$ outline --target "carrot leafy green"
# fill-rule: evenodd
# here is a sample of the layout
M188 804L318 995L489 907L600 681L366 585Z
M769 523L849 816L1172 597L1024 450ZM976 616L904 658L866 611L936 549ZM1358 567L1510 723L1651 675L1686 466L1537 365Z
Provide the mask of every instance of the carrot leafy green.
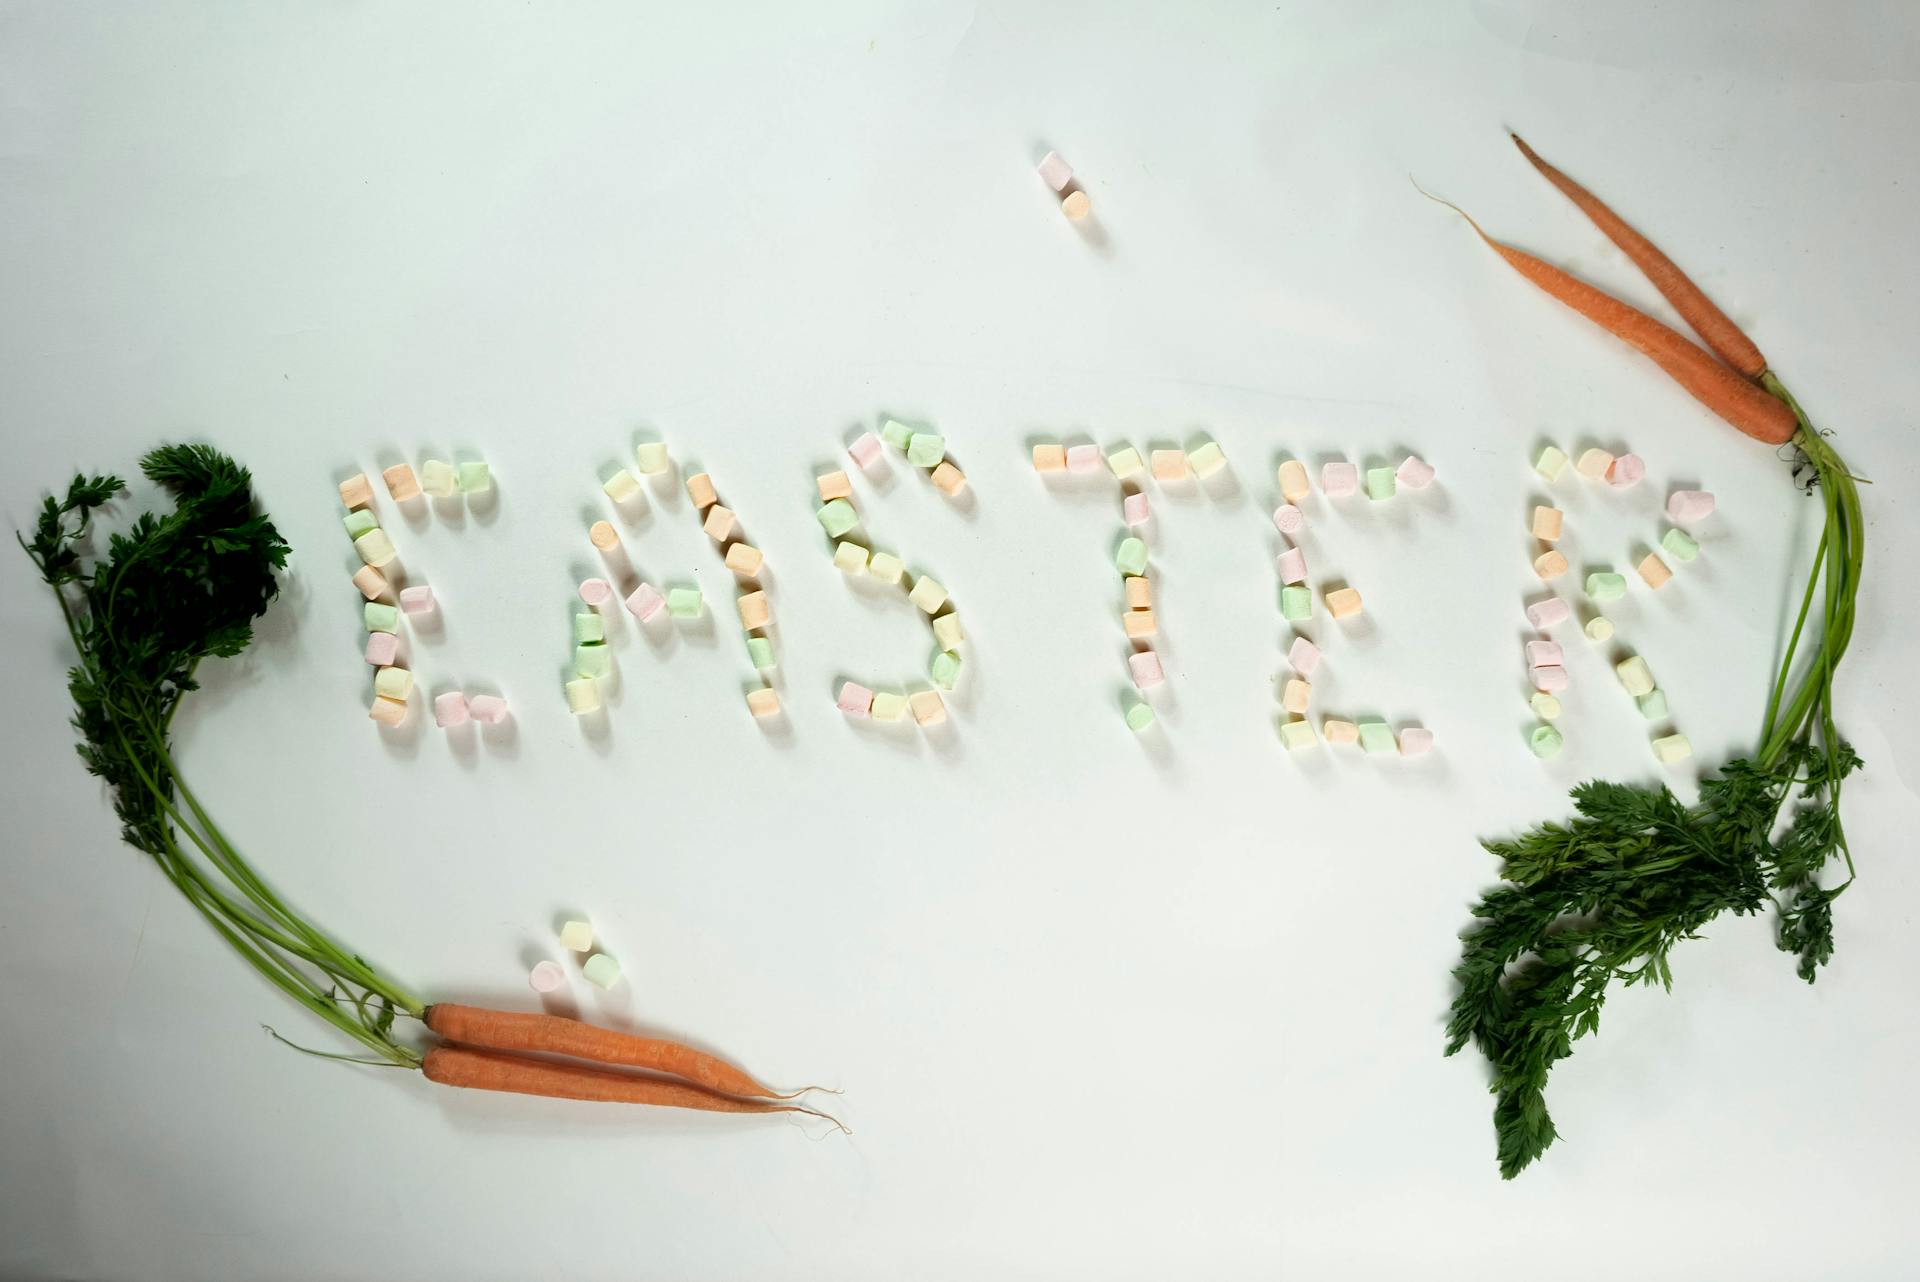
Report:
M1853 867L1840 815L1841 782L1862 763L1834 725L1832 678L1850 642L1863 561L1861 510L1855 479L1783 386L1768 372L1762 385L1792 408L1801 426L1794 439L1808 487L1826 507L1824 529L1798 617L1774 682L1757 750L1702 782L1698 804L1685 807L1669 789L1593 781L1572 790L1576 817L1485 846L1502 860L1506 883L1486 893L1473 910L1479 923L1466 934L1447 1034L1449 1055L1473 1043L1492 1064L1498 1158L1502 1175L1512 1179L1558 1138L1544 1095L1550 1071L1581 1037L1595 1032L1610 984L1672 986L1671 951L1723 913L1743 915L1778 909L1777 945L1796 958L1798 974L1810 983L1834 953L1832 902L1852 883ZM1822 874L1836 859L1846 868L1843 880L1823 885Z
M182 699L194 690L203 659L239 655L251 641L253 623L274 600L289 548L254 502L249 473L227 456L204 446L170 444L144 457L141 470L175 500L172 512L141 514L126 531L112 534L104 554L91 560L83 555L93 517L126 488L115 475L76 476L63 498L47 497L30 538L18 538L58 600L79 660L68 676L82 760L111 790L124 841L153 858L165 876L254 968L304 1007L373 1053L361 1062L414 1067L420 1055L395 1040L391 1032L396 1013L421 1014L422 1002L290 909L231 844L181 777L171 751L170 729Z

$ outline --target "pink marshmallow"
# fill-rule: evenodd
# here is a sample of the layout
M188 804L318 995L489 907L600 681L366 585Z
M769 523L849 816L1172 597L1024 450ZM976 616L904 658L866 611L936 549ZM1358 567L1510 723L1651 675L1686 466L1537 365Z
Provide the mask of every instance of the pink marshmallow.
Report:
M1399 733L1399 744L1401 755L1408 757L1422 756L1431 749L1433 742L1433 734L1430 729L1423 727L1406 727Z
M1629 453L1617 457L1607 476L1608 483L1617 488L1627 488L1636 484L1645 477L1645 461L1636 454Z
M1066 451L1067 468L1069 472L1083 474L1098 472L1104 470L1104 460L1098 447L1092 444L1081 444L1068 447Z
M470 718L470 707L466 697L461 691L449 691L436 696L433 701L435 724L441 728L450 728L466 723Z
M1358 484L1358 473L1355 464L1345 461L1337 461L1324 464L1321 476L1321 488L1330 497L1346 497L1355 494Z
M1413 490L1425 489L1435 477L1435 469L1417 456L1410 455L1396 468L1396 477L1399 484Z
M625 599L625 608L643 623L652 620L666 605L664 596L650 584L643 582Z
M1288 502L1277 508L1273 515L1273 521L1277 529L1289 535L1297 533L1304 526L1304 514L1300 508Z
M856 465L862 469L870 469L882 456L883 448L881 440L871 432L866 432L850 444L847 452Z
M1550 693L1565 690L1569 683L1565 668L1559 665L1541 665L1530 668L1530 677L1534 686L1538 690Z
M1294 546L1277 558L1278 572L1283 583L1291 585L1304 583L1307 577L1307 566L1303 549Z
M435 608L435 598L432 588L426 584L403 588L399 596L399 603L402 610L409 614L430 614Z
M864 719L869 717L874 693L869 689L856 683L849 681L843 684L839 693L836 705L842 712L855 719Z
M1123 518L1126 525L1132 527L1142 525L1149 519L1150 511L1148 496L1143 492L1128 494L1123 501Z
M1530 667L1551 666L1561 666L1563 662L1563 649L1558 643L1542 640L1529 640L1526 644L1527 661Z
M1135 652L1129 656L1129 665L1134 683L1139 689L1146 689L1158 686L1164 682L1164 671L1157 653L1150 651Z
M1292 643L1288 653L1288 659L1293 668L1303 677L1310 677L1320 661L1321 653L1317 646L1305 637L1296 637Z
M612 598L613 592L611 584L604 579L591 578L580 583L578 591L583 602L593 606L604 604Z
M479 694L470 697L467 701L468 710L473 720L487 724L498 724L505 720L508 712L508 703L503 697L487 694Z
M365 659L368 664L377 667L391 666L395 663L397 652L398 638L396 634L384 632L369 634L365 650Z
M1704 519L1715 511L1715 498L1710 492L1681 490L1674 492L1669 496L1666 507L1669 517L1677 523L1684 524Z
M1543 629L1566 620L1570 615L1570 608L1564 600L1558 597L1549 597L1526 606L1526 614L1530 622L1536 627Z
M1049 151L1038 164L1037 171L1040 177L1056 192L1063 190L1072 180L1073 172L1069 164L1057 152Z
M534 965L529 974L529 985L535 992L550 993L559 989L565 981L565 970L553 960L542 960Z

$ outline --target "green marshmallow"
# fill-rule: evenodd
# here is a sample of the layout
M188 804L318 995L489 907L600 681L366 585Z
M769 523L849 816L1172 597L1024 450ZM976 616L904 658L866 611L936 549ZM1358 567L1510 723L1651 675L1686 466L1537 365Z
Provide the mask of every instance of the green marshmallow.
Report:
M936 434L924 433L913 433L909 439L906 449L908 461L913 465L929 469L938 465L945 457L944 438Z
M618 963L605 953L597 953L587 959L582 968L582 974L587 980L603 990L611 988L618 980L620 973Z
M370 633L380 632L389 633L397 633L400 617L398 608L393 605L376 602L367 602L364 607L363 614L366 631Z
M460 462L457 467L457 484L460 491L466 493L484 492L491 488L490 469L486 462Z
M1691 562L1698 556L1699 548L1698 542L1685 532L1677 528L1671 528L1662 536L1661 547L1678 562Z
M1611 602L1625 596L1626 582L1624 575L1613 572L1596 572L1588 576L1585 587L1588 596L1596 602Z
M1529 741L1531 749L1535 756L1541 759L1550 759L1559 755L1563 747L1564 741L1560 732L1551 725L1539 725L1531 733Z
M1299 621L1311 618L1313 613L1313 599L1311 590L1302 584L1282 587L1280 601L1281 611L1284 618L1291 621Z
M574 636L577 643L596 643L605 641L604 621L598 614L588 613L575 613L574 618Z
M1115 563L1121 574L1129 576L1138 576L1145 572L1148 562L1148 554L1146 544L1138 537L1127 537L1119 544L1115 554Z
M942 689L949 690L954 689L961 666L961 660L958 654L950 651L940 651L935 654L929 665L929 676L933 683Z
M1376 720L1358 722L1358 734L1361 747L1368 754L1397 753L1398 747L1396 739L1391 729L1384 721Z
M371 512L364 509L348 512L342 521L350 539L357 539L362 535L378 528L378 521Z
M903 450L907 449L914 434L910 428L898 421L889 419L883 425L880 435L886 443Z
M1284 722L1280 727L1280 735L1283 746L1290 751L1296 751L1314 746L1316 739L1311 722L1304 719L1295 719Z
M598 642L578 644L575 650L575 673L582 678L603 678L611 675L612 669L611 649L604 644Z
M1397 479L1394 469L1384 467L1367 469L1365 476L1366 491L1371 500L1384 500L1394 497L1397 489Z
M756 670L764 671L775 667L775 657L772 642L768 637L751 637L747 637L747 649L750 662Z
M669 589L666 598L667 610L672 617L684 619L698 617L702 609L702 593L697 587L674 587Z
M854 528L858 523L858 513L850 503L843 499L833 499L817 509L816 516L828 536L836 539Z
M1657 687L1647 693L1638 697L1636 701L1641 714L1648 720L1664 720L1669 714L1668 704L1663 689Z
M1155 723L1156 715L1152 707L1143 701L1134 701L1128 705L1125 715L1126 725L1136 733L1143 731Z

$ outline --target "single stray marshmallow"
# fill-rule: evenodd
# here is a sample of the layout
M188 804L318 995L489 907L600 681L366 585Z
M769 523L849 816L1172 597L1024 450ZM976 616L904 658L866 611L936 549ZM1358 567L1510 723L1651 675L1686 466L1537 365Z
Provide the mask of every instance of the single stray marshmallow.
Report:
M1715 510L1715 498L1710 492L1682 490L1671 493L1667 501L1666 510L1670 518L1677 523L1685 524L1704 519Z
M384 470L382 475L391 497L396 502L406 502L419 496L422 492L420 483L412 467L405 463L400 463Z
M366 600L376 600L387 591L388 583L384 575L372 565L364 565L352 575L352 582Z
M1410 455L1396 468L1396 476L1400 484L1410 489L1417 490L1426 488L1434 478L1436 469L1417 456Z
M441 728L451 728L466 723L471 717L468 701L461 691L448 691L435 697L433 702L435 725Z
M1150 469L1155 480L1163 483L1184 481L1190 476L1186 453L1177 449L1153 449L1150 456Z
M840 711L855 719L866 719L870 714L874 696L871 690L852 681L846 681L842 686L836 701L836 705Z
M470 714L474 720L487 724L497 724L505 720L508 709L507 701L502 697L488 694L472 695L467 701Z
M666 606L665 596L649 583L642 582L625 599L625 608L643 623L650 621L660 613Z
M529 985L535 991L543 994L557 991L565 982L565 972L559 964L551 960L542 960L532 967L529 974Z
M1049 151L1038 164L1037 171L1040 177L1056 192L1062 191L1072 180L1073 172L1069 164L1056 151Z
M1566 620L1570 615L1570 608L1565 600L1556 596L1546 598L1526 606L1526 614L1530 622L1536 627L1543 629Z
M848 446L849 457L863 470L869 470L882 456L882 444L879 438L871 432L865 432Z
M428 585L416 585L403 588L399 595L399 603L402 610L409 615L421 615L433 613L436 608L436 602L432 588Z
M1326 592L1325 600L1329 611L1335 619L1343 619L1360 613L1362 609L1362 596L1355 588L1343 587Z

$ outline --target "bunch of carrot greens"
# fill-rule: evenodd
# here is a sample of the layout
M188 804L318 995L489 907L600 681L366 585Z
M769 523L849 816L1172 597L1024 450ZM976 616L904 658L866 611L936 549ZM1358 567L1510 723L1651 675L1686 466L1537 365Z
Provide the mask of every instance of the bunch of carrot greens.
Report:
M1447 1034L1449 1055L1473 1043L1492 1065L1498 1159L1503 1177L1513 1178L1558 1138L1544 1095L1550 1071L1582 1036L1595 1032L1610 984L1672 986L1671 950L1721 914L1777 910L1776 942L1810 983L1834 952L1832 904L1854 878L1840 811L1841 782L1862 763L1835 727L1834 678L1851 638L1864 556L1861 509L1855 478L1751 342L1665 255L1584 188L1543 160L1516 136L1525 157L1630 257L1712 350L1525 252L1474 231L1529 281L1650 357L1696 398L1748 435L1774 446L1791 446L1795 484L1820 496L1826 520L1752 755L1728 762L1701 784L1699 802L1686 807L1667 788L1590 780L1571 791L1576 815L1485 846L1502 860L1506 883L1486 893L1473 910L1478 921L1466 934ZM1823 885L1823 874L1837 859L1845 868L1841 881Z
M668 1040L639 1037L553 1016L427 1003L289 907L224 834L180 775L170 744L172 722L204 659L239 655L251 641L252 626L275 599L289 549L267 517L255 508L249 473L224 454L203 446L169 444L144 457L141 470L175 500L171 513L143 513L92 561L83 555L92 518L126 488L115 475L75 476L64 498L47 497L30 540L18 538L58 601L79 662L68 673L80 756L110 789L126 843L149 855L172 884L253 968L302 1007L357 1044L356 1054L310 1053L377 1066L416 1068L436 1083L529 1094L735 1112L816 1112L777 1094L726 1061ZM421 1052L395 1035L396 1016L417 1020L440 1039ZM644 1070L634 1074L572 1061Z

